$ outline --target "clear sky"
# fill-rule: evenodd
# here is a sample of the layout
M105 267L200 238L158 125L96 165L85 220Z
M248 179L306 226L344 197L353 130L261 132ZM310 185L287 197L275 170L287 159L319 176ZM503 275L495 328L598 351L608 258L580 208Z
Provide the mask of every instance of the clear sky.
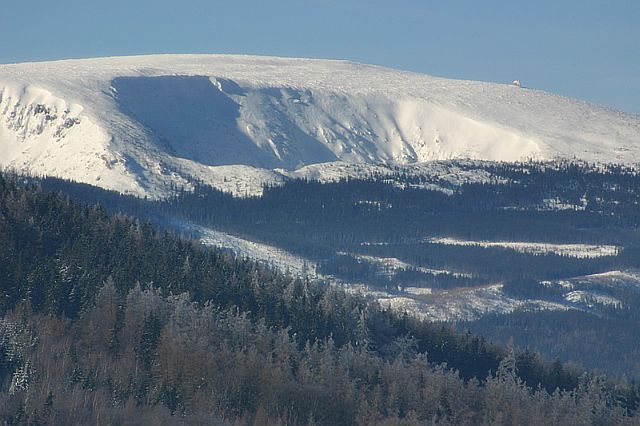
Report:
M598 103L633 113L640 113L640 0L486 0L226 0L0 0L0 63L85 57L155 53L234 53L347 59L447 77L502 82L520 79L524 85Z

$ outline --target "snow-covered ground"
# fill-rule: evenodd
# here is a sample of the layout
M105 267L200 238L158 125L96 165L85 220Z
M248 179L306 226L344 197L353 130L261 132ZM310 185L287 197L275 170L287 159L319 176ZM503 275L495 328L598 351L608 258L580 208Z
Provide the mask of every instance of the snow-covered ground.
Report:
M380 257L364 255L360 255L351 253L337 253L340 254L349 254L357 259L363 260L379 267L384 274L391 275L400 270L414 269L425 274L436 275L450 274L455 277L461 277L472 278L474 275L459 272L437 269L433 269L410 264L393 257Z
M599 305L619 308L625 306L624 296L628 291L636 292L640 291L640 272L632 270L621 271L619 270L614 270L596 274L575 277L563 280L547 281L542 282L545 286L562 288L565 300L578 306L590 308Z
M640 271L628 270L622 271L616 270L595 274L573 278L572 282L576 282L586 284L612 287L617 288L624 286L631 286L640 289Z
M252 241L229 234L193 224L183 223L179 223L178 226L192 234L197 235L201 242L205 245L216 247L229 250L239 256L245 257L294 275L318 278L319 276L316 270L316 263L282 249L269 245Z
M436 321L473 320L490 313L509 313L518 309L537 310L558 310L579 309L571 303L560 303L541 300L522 300L505 295L502 291L502 284L486 285L480 285L476 287L460 288L445 290L426 287L407 287L400 291L389 292L376 288L369 287L365 284L339 281L334 279L334 282L353 292L357 292L370 296L376 300L383 306L388 306L400 312L406 312L424 319ZM394 258L385 258L351 254L356 258L372 263L380 267L383 272L390 275L397 271L413 267L425 273L437 275L449 273L454 275L472 278L472 275L440 270L416 267ZM321 277L330 280L334 277ZM575 302L568 299L567 302Z
M566 202L558 198L547 199L543 200L542 205L538 207L538 210L547 211L557 211L568 210L583 211L586 209L587 201L586 197L582 198L579 203L574 203Z
M379 297L378 301L384 306L389 305L394 309L401 311L407 311L422 318L435 321L470 320L477 319L484 315L492 313L510 313L517 309L540 310L567 310L572 308L564 304L540 300L523 300L511 298L502 293L502 284L494 285L441 291L418 295Z
M292 171L280 168L272 170L245 165L207 166L189 166L196 171L195 176L202 177L203 182L238 197L261 196L265 186L278 186L295 179L315 180L321 182L335 182L345 179L366 179L375 177L402 188L408 187L396 174L400 173L405 176L419 177L423 183L414 185L410 187L434 190L451 194L463 184L478 183L507 183L506 179L494 175L482 169L483 161L432 161L416 164L387 165L378 163L350 163L339 161L305 166ZM179 164L186 163L183 159Z
M628 270L622 271L616 270L600 273L581 276L563 280L543 281L541 283L546 286L558 286L567 290L573 290L578 287L585 288L591 288L595 287L602 288L609 288L614 290L627 287L638 290L640 290L640 271Z
M618 299L611 296L588 291L580 290L575 290L568 293L564 296L567 301L575 303L584 304L596 304L607 305L617 307L622 307L623 303Z
M625 301L607 292L615 294L615 290L624 290L624 286L629 286L637 291L640 290L640 273L636 271L611 271L606 273L577 277L562 281L544 282L547 286L557 285L564 289L563 295L557 299L547 300L530 299L526 300L514 298L503 293L501 284L497 284L467 288L460 288L449 290L439 290L427 288L406 288L404 293L387 293L376 291L370 293L378 302L401 312L405 311L422 318L434 321L474 320L491 313L509 313L519 310L535 311L544 310L579 310L598 314L600 307L625 308ZM366 288L361 286L360 291L366 294Z
M54 175L134 194L163 197L170 184L189 187L191 176L241 195L259 195L263 181L279 181L283 175L326 177L337 170L336 166L324 167L321 163L417 164L435 160L462 158L508 161L527 159L577 158L589 161L635 163L640 156L640 121L639 117L531 89L511 85L447 79L342 61L220 55L160 55L152 56L109 58L0 65L0 166L39 175ZM455 170L449 178L456 179L463 175ZM447 187L429 181L425 186Z
M546 254L550 253L564 256L580 258L595 258L607 256L616 256L620 250L619 246L607 245L567 244L537 243L528 242L488 241L479 241L461 240L450 238L431 238L426 241L435 244L463 246L473 246L487 248L493 247L510 249L521 253L538 254Z
M288 176L292 178L312 180L323 182L334 182L344 179L357 179L377 177L402 188L408 187L405 183L395 179L393 175L398 173L410 177L419 177L424 183L411 185L410 187L442 191L446 193L452 193L454 189L464 184L499 183L507 183L506 179L493 175L487 171L482 169L483 162L470 160L444 161L433 160L421 163L410 164L350 163L340 161L309 165L291 172L281 171Z

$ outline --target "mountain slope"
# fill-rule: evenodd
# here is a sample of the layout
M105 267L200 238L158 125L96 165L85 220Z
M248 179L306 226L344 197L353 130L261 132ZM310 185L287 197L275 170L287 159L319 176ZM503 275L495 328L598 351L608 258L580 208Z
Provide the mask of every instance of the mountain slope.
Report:
M466 158L507 161L526 159L577 158L589 161L632 163L640 154L640 118L544 92L507 85L446 79L347 62L263 57L204 55L163 55L0 65L0 166L33 173L60 176L139 195L161 196L169 183L188 185L190 175L214 184L230 171L217 166L244 165L230 170L262 180L278 180L280 173L263 170L280 168L293 170L306 165L329 162L409 164L441 159Z

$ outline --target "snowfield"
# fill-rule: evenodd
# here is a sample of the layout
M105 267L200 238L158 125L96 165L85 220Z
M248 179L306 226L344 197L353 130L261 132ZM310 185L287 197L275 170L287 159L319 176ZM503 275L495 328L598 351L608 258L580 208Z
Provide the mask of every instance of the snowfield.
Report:
M303 277L318 278L315 262L309 260L293 254L285 250L272 246L237 237L237 236L192 224L185 224L183 223L178 225L191 233L197 234L199 239L204 245L216 247L229 250L236 255L254 260L284 272Z
M558 286L569 291L574 290L578 287L585 288L597 288L614 290L623 289L640 290L640 271L628 270L623 271L616 270L600 273L575 277L563 280L543 281L540 283L546 286Z
M513 85L447 79L342 61L222 55L156 55L0 65L0 166L38 175L54 175L124 192L155 197L166 195L170 183L189 188L193 177L239 195L259 195L262 183L282 180L285 176L326 176L349 172L342 166L322 167L322 163L364 164L360 173L372 173L367 164L406 165L458 158L503 161L530 159L575 158L593 162L635 163L640 156L640 118L587 103Z
M537 243L526 242L488 241L477 241L459 240L451 238L431 238L426 241L435 244L465 246L471 246L487 248L495 247L508 249L523 253L536 254L546 254L550 253L564 256L580 258L595 258L607 256L616 256L621 248L610 245L567 244Z

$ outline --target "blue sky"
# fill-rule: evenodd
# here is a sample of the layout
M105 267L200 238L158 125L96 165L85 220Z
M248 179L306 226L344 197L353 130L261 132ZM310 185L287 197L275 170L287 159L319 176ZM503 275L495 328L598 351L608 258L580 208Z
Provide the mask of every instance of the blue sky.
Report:
M45 0L0 0L0 63L96 56L154 53L237 53L347 59L447 77L503 82L519 79L527 86L594 102L630 112L640 113L640 0L479 1L475 0L231 0L223 2L214 0Z

